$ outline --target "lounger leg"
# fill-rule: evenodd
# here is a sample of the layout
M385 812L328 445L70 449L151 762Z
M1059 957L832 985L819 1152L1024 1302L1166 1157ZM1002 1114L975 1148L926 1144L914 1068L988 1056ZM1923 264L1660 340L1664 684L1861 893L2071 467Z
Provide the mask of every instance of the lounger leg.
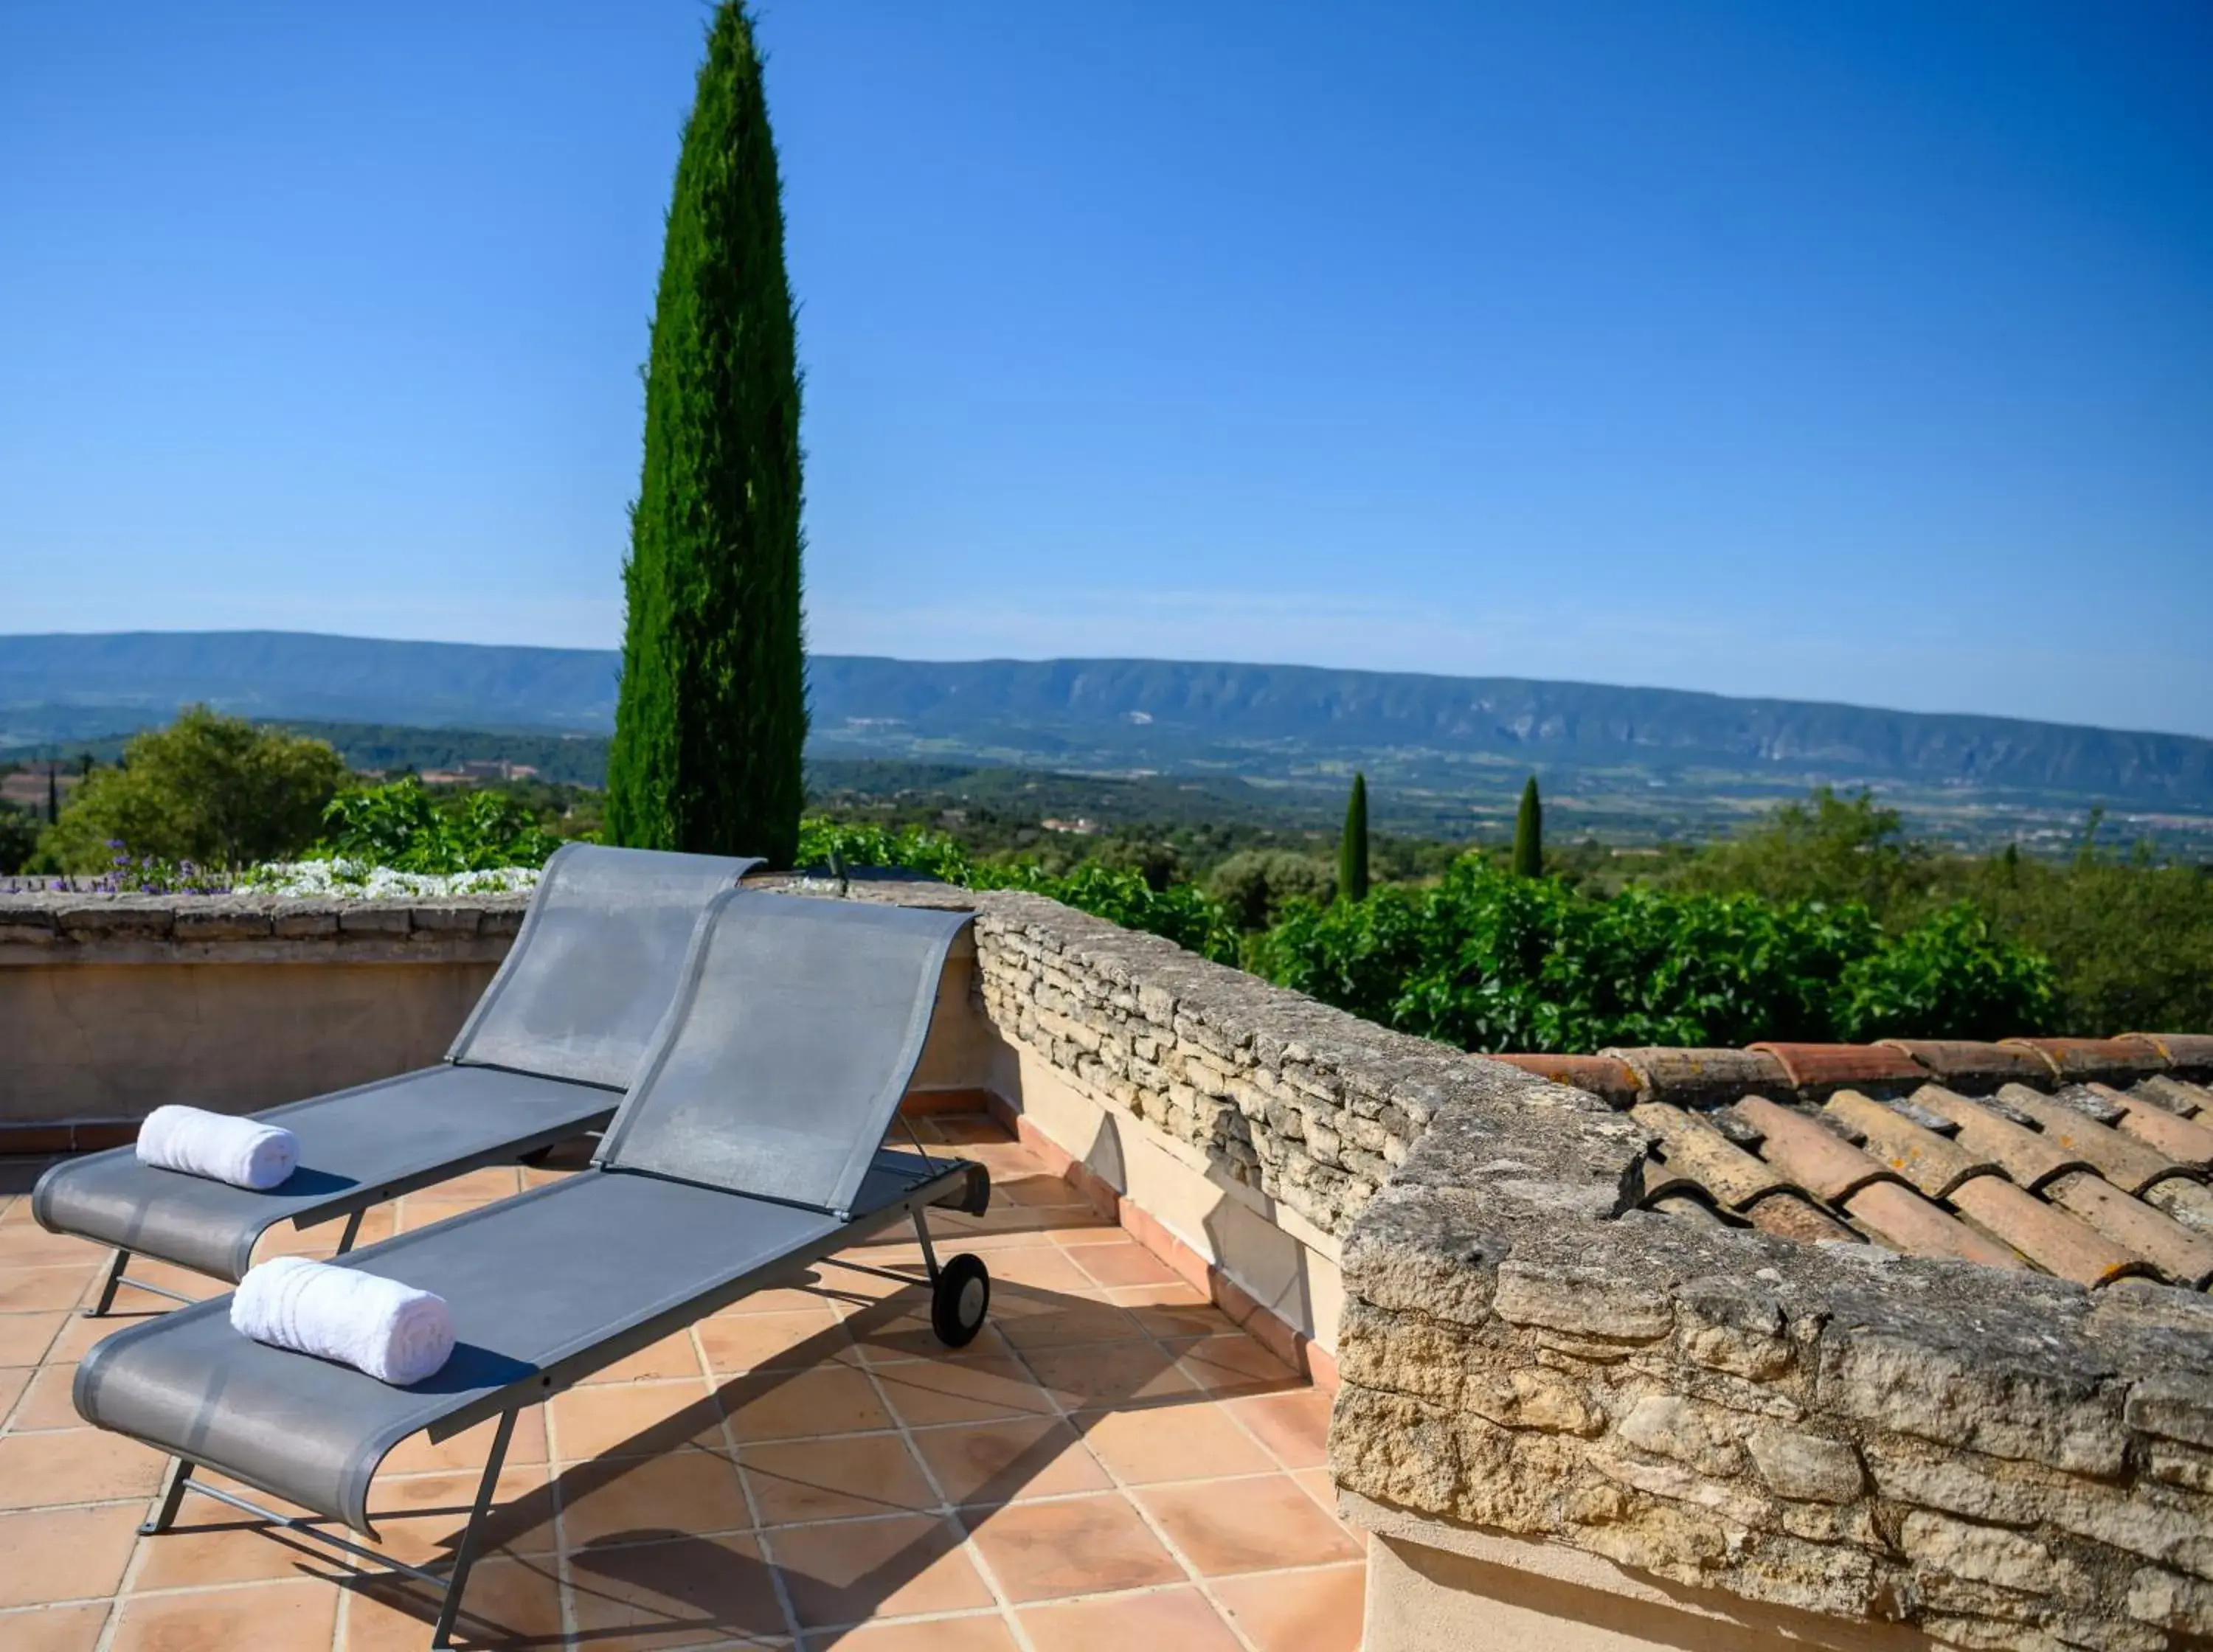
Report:
M192 1460L172 1456L165 1474L162 1500L155 1515L137 1528L140 1535L152 1536L167 1532L172 1525L180 1508L195 1466Z
M924 1211L918 1207L911 1214L927 1271L927 1277L933 1284L938 1280L940 1269L928 1228Z
M512 1409L503 1413L492 1443L472 1512L456 1551L430 1645L434 1649L448 1649L469 1572L474 1561L480 1527L496 1493L497 1484L515 1422L516 1411Z
M357 1210L348 1218L334 1254L343 1255L351 1250L357 1238L365 1212L365 1210Z
M101 1317L107 1315L111 1308L131 1253L119 1247L115 1251L103 1282L101 1294L95 1306L85 1310L85 1317Z

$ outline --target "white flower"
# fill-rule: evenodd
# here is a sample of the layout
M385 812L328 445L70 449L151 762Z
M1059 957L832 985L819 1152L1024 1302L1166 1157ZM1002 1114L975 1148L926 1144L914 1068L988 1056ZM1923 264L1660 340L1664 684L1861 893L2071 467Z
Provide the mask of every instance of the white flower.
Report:
M264 863L240 875L235 886L240 892L284 896L362 899L433 899L527 891L534 888L540 875L538 869L516 867L449 875L410 874L357 862L314 861Z

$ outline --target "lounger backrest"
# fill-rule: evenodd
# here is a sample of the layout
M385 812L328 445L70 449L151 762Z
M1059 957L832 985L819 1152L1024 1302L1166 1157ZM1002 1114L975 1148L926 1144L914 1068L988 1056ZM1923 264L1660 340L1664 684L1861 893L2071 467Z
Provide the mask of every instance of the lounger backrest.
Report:
M845 1214L888 1128L923 1051L947 956L972 913L896 907L881 903L742 892L719 897L698 931L669 1016L600 1146L599 1162Z
M676 991L696 924L715 895L731 889L757 859L686 855L571 844L549 859L510 952L449 1049L447 1059L621 1088L632 1079Z

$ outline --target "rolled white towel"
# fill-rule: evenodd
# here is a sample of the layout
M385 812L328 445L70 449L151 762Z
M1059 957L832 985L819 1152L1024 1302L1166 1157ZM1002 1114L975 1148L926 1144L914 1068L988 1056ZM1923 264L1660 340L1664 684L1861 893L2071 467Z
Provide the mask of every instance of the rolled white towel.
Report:
M137 1138L137 1156L141 1162L259 1191L272 1189L289 1178L298 1164L298 1141L291 1131L249 1119L229 1116L186 1106L164 1105L147 1115Z
M343 1362L387 1383L405 1387L433 1375L450 1357L455 1340L449 1308L443 1298L381 1276L291 1256L281 1256L250 1269L232 1297L231 1324L240 1333L259 1342Z

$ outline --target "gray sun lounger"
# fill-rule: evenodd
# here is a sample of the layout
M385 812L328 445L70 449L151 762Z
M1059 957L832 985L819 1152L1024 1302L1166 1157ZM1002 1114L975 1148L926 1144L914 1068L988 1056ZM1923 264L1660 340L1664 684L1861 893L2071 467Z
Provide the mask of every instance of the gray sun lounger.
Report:
M695 926L709 904L759 861L566 844L548 860L513 946L440 1065L266 1110L253 1116L292 1131L300 1141L299 1168L277 1188L260 1192L141 1164L130 1147L64 1161L41 1176L32 1194L32 1213L42 1226L116 1248L92 1316L106 1315L122 1283L182 1302L192 1299L123 1272L132 1253L149 1255L234 1283L241 1278L261 1233L287 1218L302 1228L346 1217L338 1252L350 1251L367 1208L485 1164L512 1161L606 1123L638 1068L674 995Z
M973 1338L989 1308L989 1275L973 1255L938 1263L923 1216L927 1206L948 1204L980 1215L991 1195L988 1173L974 1163L882 1147L924 1047L945 960L971 914L741 891L718 897L698 927L674 1002L590 1167L537 1190L351 1253L340 1263L438 1293L450 1303L458 1340L453 1360L435 1377L410 1387L390 1387L350 1368L254 1343L231 1329L227 1296L122 1330L93 1348L78 1368L73 1398L85 1419L168 1452L173 1459L149 1535L168 1529L189 1489L362 1557L442 1591L431 1646L447 1646L517 1413L704 1315L905 1218L921 1239L938 1337L954 1346ZM471 1516L442 1578L191 1478L201 1464L371 1537L368 1490L379 1463L399 1442L424 1430L436 1442L494 1417L499 1421Z

